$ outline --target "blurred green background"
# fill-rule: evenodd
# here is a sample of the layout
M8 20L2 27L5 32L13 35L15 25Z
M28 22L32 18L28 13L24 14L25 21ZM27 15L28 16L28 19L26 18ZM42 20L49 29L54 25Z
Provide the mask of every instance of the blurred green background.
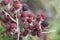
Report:
M41 8L41 9L46 10L47 13L46 14L48 16L48 21L49 21L49 30L56 30L56 32L49 33L48 37L49 36L49 40L60 40L60 0L42 0L40 1L40 0L24 0L27 4L29 4L30 7L32 11L35 12L37 14L38 12L42 10L39 9L39 11L36 11L36 10L38 10L38 8ZM12 40L12 38L9 38L9 37L3 37L0 35L0 40ZM0 21L0 33L6 30L1 26L1 21ZM36 38L36 39L33 39L32 37L28 37L28 39L25 40L39 40ZM46 5L49 7L47 10L45 9L46 8ZM50 11L48 12L47 10L49 10L50 9ZM34 5L33 7L32 5ZM35 7L35 6L37 6ZM53 10L51 11L51 10ZM1 1L1 0L0 1ZM36 12L35 11L36 11ZM49 12L50 12L50 13Z

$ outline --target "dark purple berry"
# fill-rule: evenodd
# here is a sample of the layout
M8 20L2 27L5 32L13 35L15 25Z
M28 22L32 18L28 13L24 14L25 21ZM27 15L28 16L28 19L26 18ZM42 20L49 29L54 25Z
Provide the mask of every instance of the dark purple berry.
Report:
M29 6L28 5L24 3L23 6L23 11L27 11L29 8Z
M47 27L48 26L48 22L46 21L44 21L41 23L42 27Z

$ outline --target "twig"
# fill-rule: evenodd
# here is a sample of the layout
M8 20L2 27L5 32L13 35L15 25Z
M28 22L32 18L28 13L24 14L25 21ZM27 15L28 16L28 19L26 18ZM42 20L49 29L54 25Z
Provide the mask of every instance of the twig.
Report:
M17 11L18 13L22 8L22 4L20 4L20 8L14 11L15 15L16 14L17 26L18 35L18 39L16 40L19 40L20 34L19 23L19 22Z
M1 10L6 14L4 15L8 15L12 21L14 21L16 24L16 20L11 17L5 10Z
M56 32L56 30L51 30L47 32L41 32L44 33L49 33Z

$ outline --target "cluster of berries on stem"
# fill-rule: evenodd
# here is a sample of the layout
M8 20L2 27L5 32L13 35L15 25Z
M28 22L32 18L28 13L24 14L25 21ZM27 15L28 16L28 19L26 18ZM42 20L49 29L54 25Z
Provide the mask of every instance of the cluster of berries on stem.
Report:
M29 10L30 10L28 5L25 3L24 4L22 0L2 0L0 3L0 7L2 7L3 5L4 8L0 10L0 20L2 21L1 25L3 25L1 26L7 30L1 34L3 34L3 36L7 36L16 35L14 36L18 35L19 38L18 39L18 40L22 40L22 36L27 36L29 34L33 35L31 36L36 36L37 34L37 37L41 37L42 36L42 32L43 28L49 27L48 26L48 22L46 20L46 15L43 13L39 14L41 15L37 15L30 13L26 12ZM13 40L17 40L17 38L14 38L13 36ZM23 30L25 31L21 31L21 28L25 29ZM18 25L22 23L24 25L20 26L22 25Z

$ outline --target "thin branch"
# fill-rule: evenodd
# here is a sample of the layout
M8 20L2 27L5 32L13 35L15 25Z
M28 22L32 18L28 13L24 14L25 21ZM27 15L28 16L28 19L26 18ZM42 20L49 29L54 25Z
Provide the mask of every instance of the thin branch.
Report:
M16 14L17 26L18 35L18 39L16 40L19 40L20 34L19 23L19 22L17 11L18 13L22 8L22 4L20 4L20 8L14 11L15 15Z
M47 32L41 32L44 33L52 33L57 31L55 30L51 30Z
M19 36L20 34L19 31L20 33L19 26L18 19L17 14L16 14L17 26L18 35L18 39L16 40L19 40Z
M4 15L8 15L12 21L14 21L16 24L16 20L11 17L5 10L1 10L6 14Z

